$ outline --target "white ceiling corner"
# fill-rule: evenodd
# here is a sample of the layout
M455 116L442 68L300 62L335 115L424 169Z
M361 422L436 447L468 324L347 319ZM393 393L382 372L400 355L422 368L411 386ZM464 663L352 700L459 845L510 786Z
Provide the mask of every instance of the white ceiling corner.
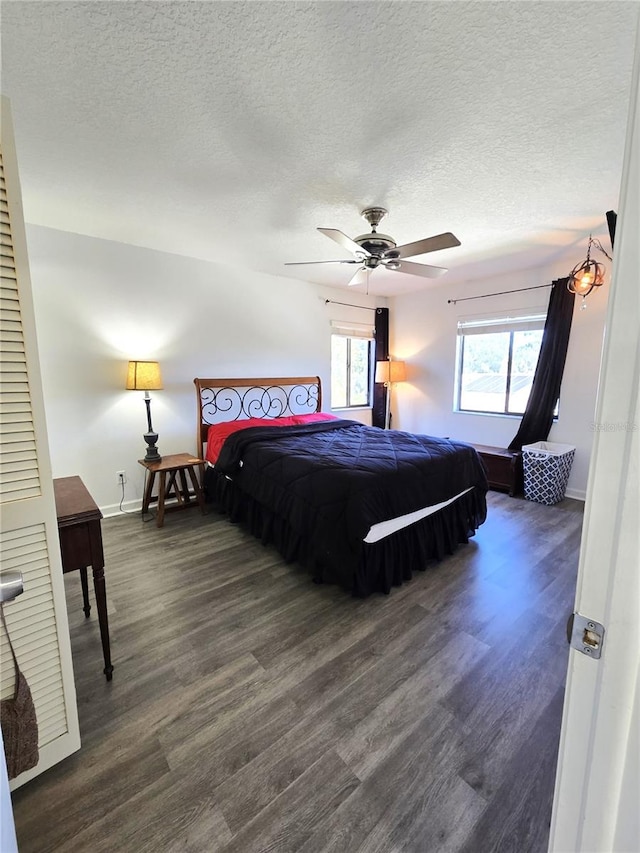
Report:
M636 2L373 2L296 2L181 2L41 2L2 3L2 90L12 101L27 222L337 286L345 285L354 270L346 265L288 268L284 262L350 257L315 228L336 227L352 237L369 230L359 211L372 204L390 209L379 229L402 243L453 230L463 245L415 259L448 267L451 282L479 270L534 266L604 227L604 212L617 206L623 154L635 30L640 5ZM430 285L426 280L378 270L370 278L369 292L387 296Z

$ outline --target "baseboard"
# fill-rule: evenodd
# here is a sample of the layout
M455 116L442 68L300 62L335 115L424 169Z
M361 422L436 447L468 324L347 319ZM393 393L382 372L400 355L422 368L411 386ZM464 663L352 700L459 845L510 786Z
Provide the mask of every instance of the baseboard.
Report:
M104 518L112 517L128 513L140 513L142 504L141 498L136 500L124 501L121 508L120 503L100 507L100 510Z
M583 503L586 499L586 491L582 490L573 489L567 488L565 492L565 497L566 497L582 501Z
M100 507L100 511L102 512L103 518L115 517L125 514L140 514L142 507L142 499L126 501L120 507L120 503ZM165 507L169 508L176 504L176 500L172 498L165 502ZM151 512L155 513L157 509L157 505L154 501L151 506Z

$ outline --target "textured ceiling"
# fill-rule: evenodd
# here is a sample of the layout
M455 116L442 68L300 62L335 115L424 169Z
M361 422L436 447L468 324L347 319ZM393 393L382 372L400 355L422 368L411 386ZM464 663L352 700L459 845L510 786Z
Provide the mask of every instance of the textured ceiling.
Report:
M617 208L638 2L353 2L29 2L4 0L2 7L2 90L12 101L27 222L328 284L345 284L354 270L348 266L284 268L284 262L350 257L316 230L316 226L338 228L352 237L369 229L358 214L368 204L390 209L380 229L402 243L453 230L463 245L415 259L449 267L449 279L544 262L568 245L585 244L589 230L605 231L604 211ZM430 286L427 280L379 270L371 276L368 292L387 295Z

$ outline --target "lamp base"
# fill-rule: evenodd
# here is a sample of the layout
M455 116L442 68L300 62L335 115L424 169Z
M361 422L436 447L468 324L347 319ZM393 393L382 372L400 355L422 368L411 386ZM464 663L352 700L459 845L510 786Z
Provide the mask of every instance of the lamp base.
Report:
M391 382L385 383L386 395L385 418L385 429L390 431L391 427L391 411L390 407L391 403Z
M156 443L158 439L158 434L153 432L147 432L143 437L148 446L144 460L146 462L159 462L162 458L156 446Z

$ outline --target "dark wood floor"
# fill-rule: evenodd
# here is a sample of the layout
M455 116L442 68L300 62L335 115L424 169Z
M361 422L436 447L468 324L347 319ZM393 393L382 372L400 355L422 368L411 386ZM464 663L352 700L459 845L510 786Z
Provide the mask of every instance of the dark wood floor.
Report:
M546 852L568 651L563 628L573 603L583 505L570 499L552 508L490 492L489 518L472 543L389 595L357 600L335 587L319 586L218 514L181 513L167 517L163 530L131 514L103 522L114 672L112 683L104 681L97 619L84 620L78 575L65 576L83 749L14 793L14 806L20 851L82 851L119 853L295 851L299 853L429 853L435 851L542 853Z

